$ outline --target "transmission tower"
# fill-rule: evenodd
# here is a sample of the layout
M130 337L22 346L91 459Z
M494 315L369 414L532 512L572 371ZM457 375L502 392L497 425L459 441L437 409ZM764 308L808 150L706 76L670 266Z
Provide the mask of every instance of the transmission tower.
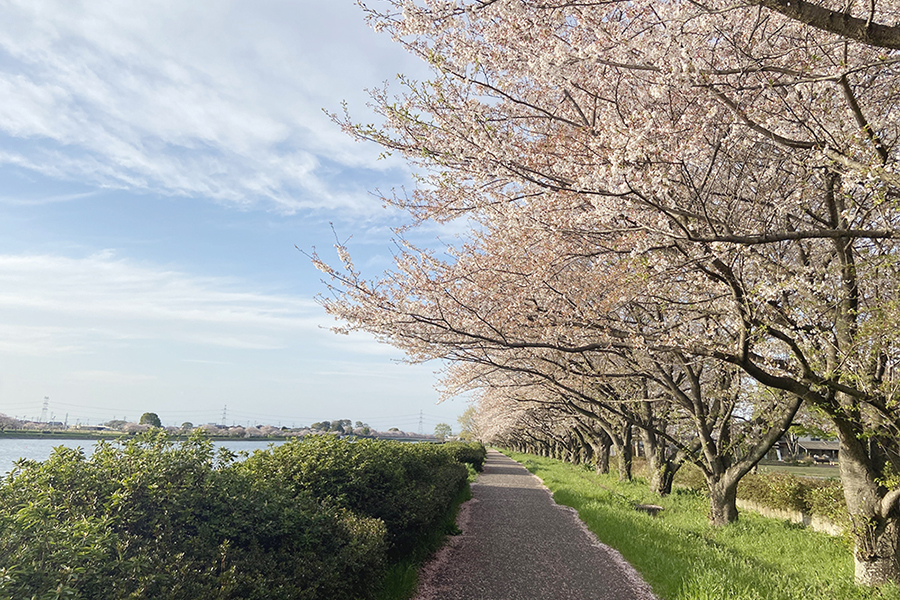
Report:
M39 422L46 422L48 413L49 405L49 397L45 396L43 402L43 406Z
M227 426L227 403L223 408L222 421L222 425L223 427Z
M418 428L418 433L420 436L424 435L423 411L420 411L420 414Z

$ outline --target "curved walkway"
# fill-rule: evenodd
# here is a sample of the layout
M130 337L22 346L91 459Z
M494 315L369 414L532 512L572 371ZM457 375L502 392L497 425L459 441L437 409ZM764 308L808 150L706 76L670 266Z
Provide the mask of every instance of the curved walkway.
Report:
M472 499L461 506L457 524L463 533L452 538L422 570L417 600L655 600L649 587L618 552L600 543L584 526L573 509L557 505L541 482L521 465L496 451L490 450L484 470L472 487Z

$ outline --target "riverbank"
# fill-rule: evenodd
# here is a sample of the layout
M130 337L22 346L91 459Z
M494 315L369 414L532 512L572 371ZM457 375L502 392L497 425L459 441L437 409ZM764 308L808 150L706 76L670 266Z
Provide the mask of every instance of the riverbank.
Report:
M126 443L134 438L134 436L105 437L101 439L80 437L45 436L29 437L0 436L0 478L11 471L18 460L23 459L41 462L47 460L56 447L79 448L89 457L101 441L116 446ZM280 445L287 441L285 438L259 439L261 438L247 439L224 438L210 440L216 448L226 448L232 452L252 454L255 450L265 450L274 445ZM179 440L169 437L174 441L184 441L184 439Z
M136 435L115 431L108 432L100 431L81 431L45 430L41 431L23 430L0 430L0 439L51 439L96 441L103 440L112 441L132 438ZM290 438L283 436L260 436L245 438L241 438L229 436L206 436L206 438L214 441L245 442L268 442L284 441ZM189 438L189 434L183 435L170 435L171 439L181 441Z
M103 439L117 439L123 437L127 437L129 435L121 432L77 431L68 431L46 430L42 431L32 430L0 430L0 439L51 439L86 440L95 441Z

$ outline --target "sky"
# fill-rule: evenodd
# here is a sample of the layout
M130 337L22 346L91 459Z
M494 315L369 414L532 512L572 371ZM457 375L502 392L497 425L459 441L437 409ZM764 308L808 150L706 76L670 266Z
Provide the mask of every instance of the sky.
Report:
M297 248L332 257L335 236L347 241L357 265L372 278L391 266L393 227L404 224L404 215L384 209L373 191L411 185L407 165L394 158L379 160L380 148L353 141L325 113L340 111L344 100L355 119L372 122L365 89L396 84L397 74L427 77L427 68L386 36L368 29L361 9L349 0L257 0L253 2L184 0L0 0L0 412L20 418L39 419L46 398L48 419L91 425L155 411L165 425L216 422L297 426L344 417L376 427L431 432L438 421L452 424L468 405L461 399L437 403L436 364L405 365L399 352L365 334L337 335L327 329L335 323L314 300L324 289L320 274ZM416 243L433 243L453 232L424 227Z

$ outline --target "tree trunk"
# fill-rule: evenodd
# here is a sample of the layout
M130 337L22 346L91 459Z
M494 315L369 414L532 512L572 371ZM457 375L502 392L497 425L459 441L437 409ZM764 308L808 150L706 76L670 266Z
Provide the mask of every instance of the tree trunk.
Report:
M633 476L632 471L633 462L632 451L628 445L621 448L617 447L617 470L618 480L623 482L631 480Z
M886 490L875 482L876 476L871 465L872 459L863 442L855 437L844 434L839 426L839 437L841 442L839 463L846 504L851 518L851 533L854 542L855 580L858 585L876 586L891 582L900 582L900 524L896 507L884 511L881 506Z
M579 446L578 455L578 464L589 464L591 457L591 449L587 444L583 444Z
M582 432L577 427L573 429L573 442L577 447L578 455L577 464L589 464L593 457L593 451L592 447L585 438Z
M610 470L610 453L611 443L590 442L593 450L593 459L596 474L608 474Z
M658 443L658 438L652 430L640 428L644 449L644 453L647 459L649 474L649 486L652 492L663 497L671 493L674 476L679 466L667 458L664 446Z
M853 519L852 533L854 538L855 580L858 585L875 586L900 581L900 561L898 561L898 551L900 547L900 525L896 516L883 519L872 519L868 521L860 519Z
M612 442L608 435L602 431L593 431L587 436L587 441L592 451L592 458L594 465L596 474L609 474L609 468L610 450Z
M671 494L675 474L680 466L673 463L665 458L653 459L653 455L648 454L649 466L651 470L650 484L650 488L652 492L660 496L665 496Z
M617 458L618 481L630 481L632 478L633 454L633 447L632 428L630 424L623 427L621 438L616 437L613 441L615 445Z
M710 508L709 521L710 525L717 527L738 521L738 511L736 505L736 493L739 480L732 481L723 478L717 481L712 481L708 480L708 486L710 497Z

